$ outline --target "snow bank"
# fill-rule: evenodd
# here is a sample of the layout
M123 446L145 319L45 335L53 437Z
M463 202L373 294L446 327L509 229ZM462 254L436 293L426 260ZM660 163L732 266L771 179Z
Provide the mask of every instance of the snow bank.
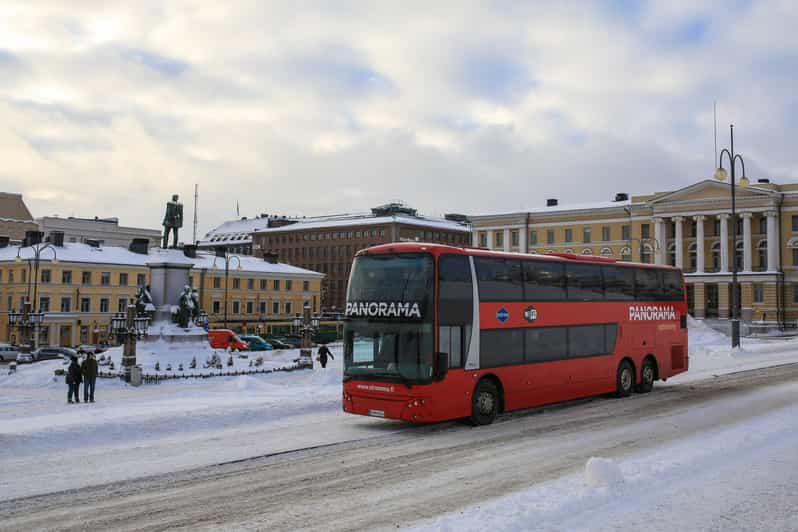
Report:
M586 464L585 469L585 481L588 486L593 487L609 487L619 485L624 483L624 476L618 464L612 459L596 457L591 457Z

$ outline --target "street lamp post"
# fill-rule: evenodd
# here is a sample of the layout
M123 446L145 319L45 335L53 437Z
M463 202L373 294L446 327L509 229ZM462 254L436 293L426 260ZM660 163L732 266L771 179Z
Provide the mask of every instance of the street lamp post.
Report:
M744 161L741 155L735 153L734 148L733 124L730 124L730 148L722 150L719 156L718 167L715 172L715 178L720 181L725 181L727 173L723 166L724 153L729 161L731 176L730 180L732 229L732 305L731 328L731 344L732 348L740 346L739 298L738 293L736 239L736 227L737 223L736 214L735 184L736 172L736 164L738 160L742 168L742 174L739 185L742 189L750 185L745 170Z
M293 321L294 330L302 335L300 347L300 354L299 363L300 367L306 367L313 370L312 343L312 336L319 326L319 317L311 317L311 309L309 304L305 304L302 316L296 315Z
M41 312L33 312L31 302L26 300L23 304L22 308L20 312L13 310L9 311L8 316L9 326L18 329L20 334L21 342L19 346L21 352L26 353L31 350L30 339L30 330L36 331L42 321L43 315Z
M121 365L123 370L123 377L126 382L130 382L131 370L136 364L136 340L145 334L147 330L149 319L147 316L137 316L136 311L136 306L132 304L127 306L126 313L116 313L111 320L111 327L112 333L116 334L119 340L124 343Z
M56 248L49 243L40 243L27 246L19 246L15 261L20 264L24 260L28 260L28 279L27 300L26 302L28 310L27 315L28 328L22 330L26 331L32 326L34 334L33 342L34 347L38 347L38 329L43 320L43 315L40 308L37 313L37 304L39 277L39 266L42 253L49 250L52 254L52 263L58 263ZM32 251L32 256L26 259L22 258L22 250L28 248ZM31 287L33 290L33 296L31 300ZM36 321L30 324L31 318ZM26 305L23 303L23 313Z
M237 270L242 270L240 259L237 255L230 255L225 251L223 256L219 255L215 256L212 268L213 270L217 270L216 261L217 258L223 258L225 263L224 299L224 328L228 329L228 283L230 262L234 259L237 261Z

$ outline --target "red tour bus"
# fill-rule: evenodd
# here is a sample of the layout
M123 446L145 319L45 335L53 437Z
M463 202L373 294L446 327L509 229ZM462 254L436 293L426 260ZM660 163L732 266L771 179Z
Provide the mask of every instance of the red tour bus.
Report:
M681 271L673 267L615 261L607 258L566 254L532 255L418 243L395 243L371 247L356 254L349 283L344 332L343 410L350 413L418 422L468 418L475 424L490 424L500 412L613 392L620 396L651 391L655 379L666 379L688 369L685 289Z

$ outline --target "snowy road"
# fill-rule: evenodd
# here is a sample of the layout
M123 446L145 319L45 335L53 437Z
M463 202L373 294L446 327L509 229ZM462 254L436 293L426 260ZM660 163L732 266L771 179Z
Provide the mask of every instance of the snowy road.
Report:
M396 424L385 422L385 435L375 435L375 424L368 424L369 438L155 477L0 503L0 530L40 529L57 530L259 529L286 530L305 528L324 530L354 530L419 525L423 528L496 529L540 528L550 530L628 529L629 523L650 527L661 515L691 516L682 524L691 529L782 529L798 517L798 483L793 474L798 464L798 415L798 364L742 372L701 381L657 387L652 394L619 400L601 398L504 416L497 424L475 429L455 423L397 430ZM582 475L589 458L597 456L623 462L626 489L596 486L586 490ZM519 513L516 500L501 497L516 497L527 506ZM537 493L549 494L536 506ZM635 501L626 506L619 493ZM651 471L643 472L647 458Z

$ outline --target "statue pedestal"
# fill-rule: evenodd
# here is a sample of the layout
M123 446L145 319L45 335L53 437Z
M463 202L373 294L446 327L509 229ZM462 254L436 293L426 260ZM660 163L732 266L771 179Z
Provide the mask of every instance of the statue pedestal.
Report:
M148 333L145 342L163 341L169 343L182 343L201 342L208 345L208 334L203 328L192 325L187 328L182 328L170 321L164 320L155 320L148 328Z

